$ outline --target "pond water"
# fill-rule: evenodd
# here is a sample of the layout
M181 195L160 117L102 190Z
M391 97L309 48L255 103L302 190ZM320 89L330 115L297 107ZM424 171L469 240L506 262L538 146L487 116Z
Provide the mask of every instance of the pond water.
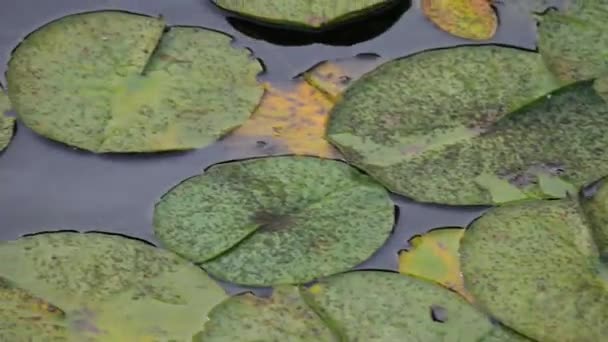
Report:
M5 152L0 155L0 216L2 220L0 241L48 230L64 229L85 231L92 230L115 233L143 240L156 245L151 226L153 209L160 196L183 180L219 162L261 156L286 154L288 150L279 142L266 140L261 145L256 138L234 146L221 141L205 149L184 153L167 153L152 155L98 155L70 148L42 138L18 122L15 138ZM424 18L417 5L413 4L403 13L404 8L396 9L376 23L374 33L358 29L328 37L324 35L294 35L290 32L269 33L228 15L205 0L61 0L55 1L21 0L5 2L0 15L0 74L4 75L11 52L27 34L49 22L70 14L88 11L114 9L150 15L162 14L169 25L201 26L224 32L234 37L234 45L250 49L263 63L266 69L259 79L285 85L295 77L321 62L363 55L378 59L378 63L428 50L472 43L439 30ZM421 204L399 196L393 196L400 215L393 234L385 246L359 268L393 270L397 268L398 252L408 247L408 240L433 228L449 226L465 226L482 212L484 208L464 208ZM532 18L520 15L510 5L498 3L497 8L500 19L500 28L491 43L533 50L536 46L536 25ZM243 288L225 285L233 293ZM338 45L324 45L315 39Z

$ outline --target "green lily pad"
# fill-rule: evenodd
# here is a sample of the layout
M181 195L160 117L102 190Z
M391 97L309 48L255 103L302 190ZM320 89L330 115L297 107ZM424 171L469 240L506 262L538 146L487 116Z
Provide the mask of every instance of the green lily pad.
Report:
M608 101L608 76L606 76L596 80L594 83L594 87L597 93L601 96L607 101Z
M215 4L224 9L259 21L273 24L291 26L309 29L318 29L339 24L352 19L362 16L386 6L397 3L395 0L361 0L357 1L347 0L314 0L310 1L294 0L284 0L280 1L270 0L212 0Z
M211 168L201 175L185 181L167 194L156 207L154 222L156 235L168 248L197 263L203 263L204 268L221 279L248 285L263 285L299 283L350 269L370 257L385 241L390 234L394 223L394 207L386 190L364 174L342 162L308 157L276 157L221 164Z
M364 77L347 90L343 100L335 108L330 119L328 137L344 154L351 163L363 169L393 191L421 201L454 204L489 204L540 195L541 187L533 183L539 174L554 176L562 163L570 179L575 182L588 179L589 173L595 174L595 167L604 163L587 160L606 139L602 137L588 146L582 145L589 133L582 127L591 127L593 137L603 134L601 127L591 125L605 122L604 107L599 105L600 100L584 91L578 95L555 96L543 103L536 103L559 85L538 54L500 47L482 46L456 48L423 53L409 58L387 63ZM558 192L563 195L570 187L568 183L547 179L542 186L553 195ZM546 145L557 134L562 142L554 144L555 148L540 151L537 147ZM520 186L514 186L510 179L532 178ZM575 97L579 101L567 104L567 109L555 106ZM557 154L569 149L583 153L575 155ZM563 129L571 135L568 141L561 139ZM574 118L570 111L582 112L586 115ZM580 165L571 162L570 158L587 162ZM569 123L565 118L572 118L581 128ZM529 127L535 127L534 134L529 134ZM580 135L580 142L572 143ZM506 115L519 110L516 115Z
M14 129L14 118L4 116L3 114L11 108L8 98L5 94L0 87L0 151L4 150L8 145L13 135Z
M68 341L67 324L65 318L65 313L53 305L33 296L25 290L12 287L0 278L0 341L37 341L44 336L44 341Z
M569 8L562 12L551 12L542 17L539 33L539 50L546 60L547 64L559 78L566 82L586 80L608 73L608 28L605 22L608 15L608 3L604 0L573 0Z
M287 286L281 286L274 289L271 298L262 298L249 294L232 297L215 307L210 313L209 320L205 325L203 330L194 341L206 342L237 341L243 342L252 341L338 341L338 339L323 321L306 303L297 287Z
M458 295L435 284L407 276L392 273L371 271L369 272L352 272L331 277L312 286L308 291L311 305L324 317L332 322L345 336L344 340L356 341L479 341L496 329L486 316L471 306Z
M608 243L608 189L604 185L592 199L565 199L557 201L531 201L503 206L492 210L473 223L461 242L461 262L466 286L480 304L505 324L526 335L540 341L602 341L608 334L608 274L606 254Z
M11 102L24 124L43 136L77 147L96 152L146 152L193 149L208 145L247 120L262 96L264 90L255 77L263 69L258 61L251 58L246 50L232 48L230 36L204 29L187 27L173 27L166 31L162 20L138 15L110 11L72 15L51 23L28 36L15 51L10 61L7 76Z
M69 331L70 340L83 341L134 341L181 340L190 339L203 325L210 310L227 297L224 291L199 268L173 254L130 239L102 234L53 233L33 236L0 243L0 276L15 287L47 302L63 314L61 321ZM25 317L17 326L10 326L6 334L20 334L30 321ZM14 306L1 306L0 317L14 313ZM27 305L27 301L20 300L18 305Z

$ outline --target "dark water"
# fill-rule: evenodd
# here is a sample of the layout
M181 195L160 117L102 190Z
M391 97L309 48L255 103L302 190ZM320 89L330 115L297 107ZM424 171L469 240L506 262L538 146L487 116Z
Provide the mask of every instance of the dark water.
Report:
M154 155L98 155L76 150L40 137L19 123L16 135L6 151L0 155L0 240L14 239L25 234L61 229L107 231L141 239L156 244L151 225L154 204L162 194L183 180L218 162L258 156L286 154L288 150L280 143L267 138L265 146L255 142L259 139L242 141L236 146L220 142L208 148L186 153L169 153ZM389 23L379 21L378 37L370 37L369 32L352 31L353 37L343 33L341 37L328 42L343 46L332 46L316 43L318 36L313 35L294 37L294 41L284 40L292 33L269 35L245 22L234 19L204 0L0 0L0 74L4 74L11 52L27 34L48 22L69 14L93 10L116 9L151 15L163 15L169 25L185 25L212 28L232 35L236 46L249 48L265 63L266 71L261 78L278 82L287 81L322 61L373 53L386 61L431 49L472 43L453 37L437 29L424 18L415 3L404 13L390 13ZM454 208L419 204L400 197L394 197L400 215L393 235L386 245L359 268L396 270L398 251L408 247L408 239L437 227L466 225L481 213L482 208ZM535 50L536 40L536 26L532 18L521 14L508 5L497 4L501 25L492 43ZM238 291L239 287L227 286L230 291ZM289 45L280 47L267 41Z

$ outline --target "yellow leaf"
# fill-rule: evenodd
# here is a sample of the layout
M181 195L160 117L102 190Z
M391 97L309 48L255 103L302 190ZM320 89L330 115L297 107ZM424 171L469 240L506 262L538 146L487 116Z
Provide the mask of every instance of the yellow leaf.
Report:
M399 273L410 275L438 283L457 292L470 302L472 302L472 297L465 289L460 267L459 256L458 252L460 241L464 233L464 229L459 228L437 229L424 235L416 237L410 241L412 247L410 250L401 252L399 258Z
M491 0L422 0L422 6L423 12L433 23L443 30L459 37L475 40L486 40L492 38L496 32L498 21L497 15L491 5Z
M340 153L325 139L327 124L330 112L340 95L352 81L377 66L380 62L374 59L366 59L356 58L351 60L344 60L323 63L307 73L304 77L299 79L292 83L269 83L265 84L265 94L260 104L248 122L233 132L225 141L230 144L237 144L254 139L260 141L271 140L285 146L288 153L299 155L308 155L326 158L338 158Z

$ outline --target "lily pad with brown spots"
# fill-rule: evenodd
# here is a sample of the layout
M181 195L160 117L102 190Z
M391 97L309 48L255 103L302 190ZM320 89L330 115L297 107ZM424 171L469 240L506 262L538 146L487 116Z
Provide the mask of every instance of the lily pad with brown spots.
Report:
M355 1L349 0L283 0L279 1L273 0L212 0L215 4L224 9L264 23L307 29L320 29L339 24L356 18L363 17L367 14L395 4L401 0L359 0Z
M597 185L595 194L590 197L572 198L555 201L531 201L503 206L492 210L473 223L461 242L461 262L466 287L473 294L477 303L506 325L538 341L590 342L603 340L608 333L608 267L608 186L602 182Z
M8 117L3 114L11 108L8 98L0 87L0 152L6 148L10 142L13 135L14 129L14 118Z
M539 30L539 50L546 60L547 64L556 75L565 82L572 82L593 79L608 73L608 27L605 22L608 17L608 2L604 0L571 0L562 12L551 11L542 17Z
M0 290L0 297L9 299L9 304L0 306L0 317L11 316L14 324L0 330L0 335L17 336L13 341L30 340L40 340L51 330L74 341L181 341L191 338L203 324L209 311L226 298L225 292L199 268L176 255L130 239L102 234L66 233L42 234L0 243L0 277L8 286ZM45 334L28 338L38 333Z
M43 136L73 146L95 152L147 152L194 149L210 144L246 121L262 97L263 88L255 78L263 68L246 50L232 48L230 36L201 28L183 27L166 28L161 19L119 12L107 11L67 16L44 26L27 37L13 53L7 73L8 93L14 108L24 124Z
M492 38L496 32L498 25L498 18L493 8L491 0L422 0L422 9L427 18L441 29L453 35L464 38L474 40L487 40Z
M251 294L245 294L229 298L212 310L202 332L195 338L193 342L228 342L237 341L244 342L267 341L299 341L303 342L332 341L339 341L338 337L314 311L310 308L302 297L299 288L291 286L279 286L273 290L272 296L268 298L257 297Z
M479 46L432 51L385 64L357 81L346 92L331 114L327 138L339 148L349 162L361 168L393 191L419 201L461 205L501 203L527 198L562 197L579 186L608 173L608 163L603 152L608 146L606 103L586 84L551 93L561 86L544 64L541 55L503 47Z
M323 317L334 325L343 335L345 341L375 341L382 342L405 341L484 341L485 338L496 334L495 330L502 328L493 325L487 317L470 305L458 295L438 285L411 277L394 273L368 271L364 272L353 272L334 276L321 281L307 290L310 297L311 306ZM503 341L517 341L517 339L503 339Z
M386 190L370 178L345 163L309 157L276 157L221 164L212 167L203 174L185 181L166 194L156 207L154 221L156 235L167 248L197 263L218 278L236 283L250 285L266 285L299 283L348 270L369 258L385 241L390 234L394 223L394 207Z

